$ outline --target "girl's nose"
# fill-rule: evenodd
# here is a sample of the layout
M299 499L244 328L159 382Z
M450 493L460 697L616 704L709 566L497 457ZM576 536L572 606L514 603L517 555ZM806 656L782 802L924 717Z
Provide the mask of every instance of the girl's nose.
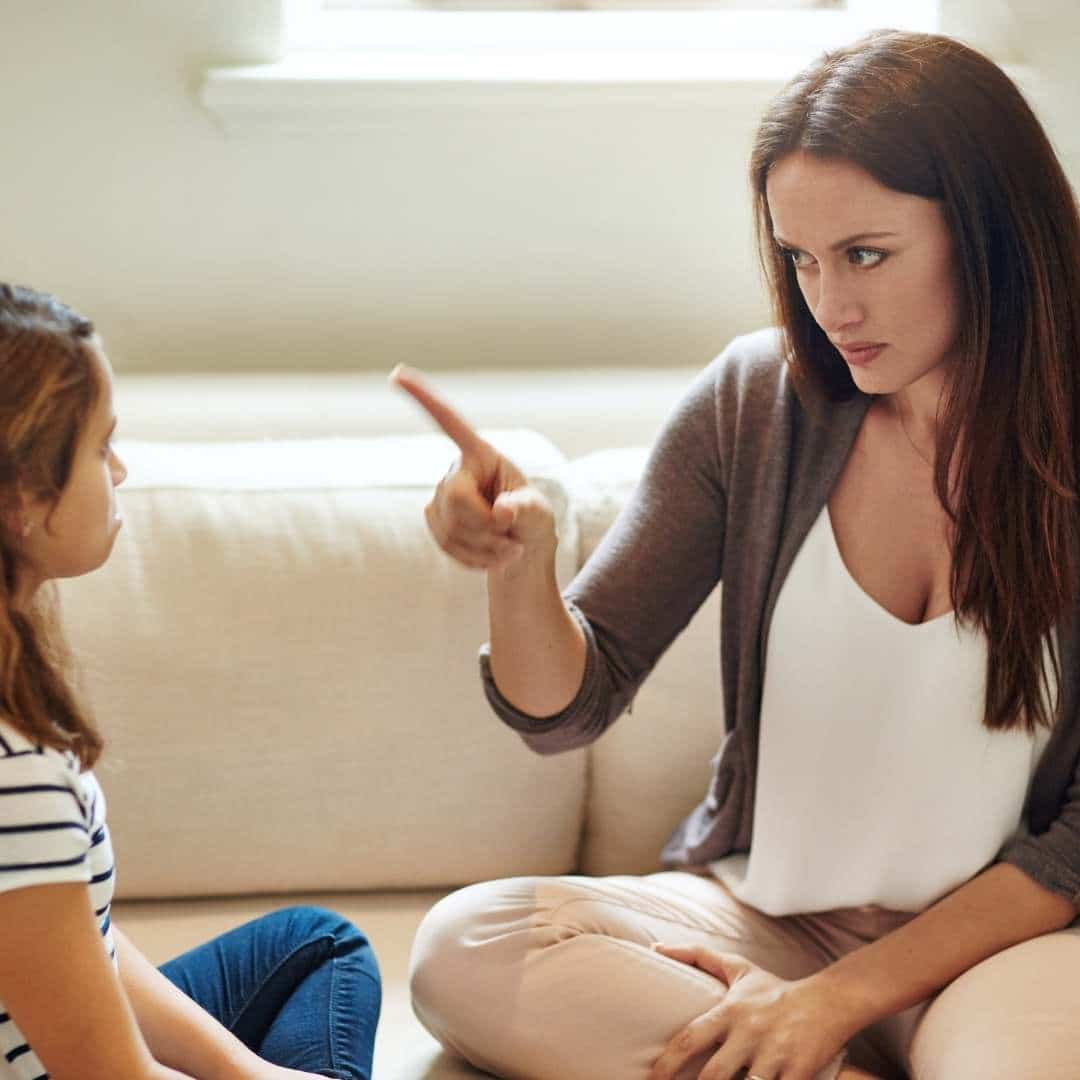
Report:
M126 480L128 473L127 467L121 459L114 452L113 458L112 474L114 486L118 487Z

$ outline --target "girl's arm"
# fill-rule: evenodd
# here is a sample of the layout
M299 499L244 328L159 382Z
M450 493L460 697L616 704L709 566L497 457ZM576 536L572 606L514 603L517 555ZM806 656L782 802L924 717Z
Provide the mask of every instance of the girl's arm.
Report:
M0 1000L54 1080L183 1080L189 1076L155 1061L140 1031L136 1017L104 947L94 915L87 886L78 882L32 886L0 893Z
M79 882L24 887L0 895L0 999L53 1080L243 1080L281 1080L311 1076L265 1063L158 972L114 926L120 977L107 956L92 908L88 888Z
M198 1080L238 1080L270 1075L272 1067L265 1064L233 1035L157 970L128 938L114 924L113 933L116 944L121 982L145 1042L156 1060Z
M142 1034L155 1059L180 1071L169 1075L189 1075L200 1080L284 1080L288 1078L318 1080L315 1075L270 1064L251 1051L213 1017L169 981L114 924L113 933L116 942L121 980Z

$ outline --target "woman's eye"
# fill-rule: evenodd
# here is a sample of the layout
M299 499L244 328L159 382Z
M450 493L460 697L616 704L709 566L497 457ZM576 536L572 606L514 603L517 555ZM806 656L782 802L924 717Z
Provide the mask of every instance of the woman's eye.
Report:
M812 261L806 253L794 249L781 247L779 250L782 258L790 263L796 270L806 268L810 265Z
M858 267L869 268L879 265L886 257L887 253L876 249L856 247L849 250L848 255L849 262Z

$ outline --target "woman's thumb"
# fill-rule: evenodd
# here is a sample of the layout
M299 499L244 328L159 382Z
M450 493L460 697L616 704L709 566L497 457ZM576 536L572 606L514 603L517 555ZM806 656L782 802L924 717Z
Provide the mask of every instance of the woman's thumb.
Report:
M505 492L497 496L492 506L492 522L494 530L505 535L511 532L516 522L519 505L518 501L512 497L513 492Z

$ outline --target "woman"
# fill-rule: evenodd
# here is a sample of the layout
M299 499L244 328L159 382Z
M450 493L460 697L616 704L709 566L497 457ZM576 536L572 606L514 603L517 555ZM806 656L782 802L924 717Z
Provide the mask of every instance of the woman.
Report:
M781 330L739 338L698 379L662 432L638 491L563 598L554 584L552 513L519 473L408 373L398 377L462 446L462 463L440 484L427 514L436 538L460 562L488 570L492 642L481 663L493 707L536 751L554 752L589 743L624 710L650 668L718 581L724 581L721 660L727 731L707 794L662 852L669 872L642 878L531 878L477 885L450 896L428 915L414 947L413 989L416 1012L447 1048L504 1077L794 1080L913 1076L915 1080L1080 1077L1080 940L1071 928L1080 895L1077 462L1080 228L1072 192L1037 120L1007 77L985 57L945 37L879 31L801 72L765 113L750 162L761 249Z
M367 941L351 924L326 910L296 907L267 915L155 969L110 920L114 869L103 796L91 770L102 750L102 739L66 681L55 620L50 619L50 580L92 572L106 561L122 524L115 493L127 472L111 443L115 427L111 368L91 323L48 295L0 284L0 556L3 562L0 631L0 1076L4 1080L181 1080L283 1080L304 1077L368 1078L380 1001L379 970Z

